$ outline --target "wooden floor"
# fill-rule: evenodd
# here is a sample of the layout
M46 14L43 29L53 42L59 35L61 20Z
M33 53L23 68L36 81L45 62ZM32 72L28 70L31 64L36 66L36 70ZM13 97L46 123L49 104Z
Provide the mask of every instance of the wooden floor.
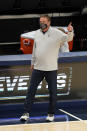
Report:
M63 122L54 122L48 123L34 124L27 124L13 125L4 126L0 126L0 131L87 131L87 120L83 121L77 121Z

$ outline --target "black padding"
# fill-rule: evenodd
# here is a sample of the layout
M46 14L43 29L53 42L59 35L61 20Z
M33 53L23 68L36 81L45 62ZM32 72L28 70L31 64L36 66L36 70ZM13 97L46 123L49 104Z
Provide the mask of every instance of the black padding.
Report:
M21 0L21 9L32 10L33 9L37 9L38 7L39 1L41 0Z
M13 9L13 7L15 0L0 0L0 11L4 11L8 10Z

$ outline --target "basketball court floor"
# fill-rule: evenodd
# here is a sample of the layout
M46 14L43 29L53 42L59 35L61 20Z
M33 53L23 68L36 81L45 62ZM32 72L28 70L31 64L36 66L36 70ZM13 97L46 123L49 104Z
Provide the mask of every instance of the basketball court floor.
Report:
M34 131L78 131L76 130L83 131L87 131L87 101L81 100L83 101L77 101L63 102L59 102L58 101L55 115L55 119L54 122L47 122L45 121L47 113L47 109L48 103L41 103L37 104L37 103L33 105L32 112L30 115L30 119L29 120L25 122L21 122L20 119L19 119L23 111L23 103L17 104L10 104L8 108L8 105L0 105L0 131Z

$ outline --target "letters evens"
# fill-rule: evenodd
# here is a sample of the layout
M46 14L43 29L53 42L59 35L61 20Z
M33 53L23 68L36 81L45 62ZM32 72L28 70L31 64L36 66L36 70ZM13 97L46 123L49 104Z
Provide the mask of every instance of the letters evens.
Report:
M0 77L0 92L2 92L7 91L7 92L16 90L19 91L23 90L27 90L30 78L30 76L26 75L28 76L18 76L10 77L11 76L4 77ZM66 83L67 75L64 73L60 74L58 74L57 79L57 89L63 89L66 85ZM38 87L38 89L39 91L42 87L42 82L41 82ZM48 86L46 83L46 88L48 88Z

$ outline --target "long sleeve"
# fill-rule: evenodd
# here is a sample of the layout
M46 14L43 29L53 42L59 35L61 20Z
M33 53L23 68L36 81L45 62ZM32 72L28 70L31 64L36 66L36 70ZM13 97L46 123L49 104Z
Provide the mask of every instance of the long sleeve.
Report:
M63 33L61 40L61 42L60 46L63 46L65 42L68 42L73 40L74 33L73 32L73 31L69 32L67 34Z

